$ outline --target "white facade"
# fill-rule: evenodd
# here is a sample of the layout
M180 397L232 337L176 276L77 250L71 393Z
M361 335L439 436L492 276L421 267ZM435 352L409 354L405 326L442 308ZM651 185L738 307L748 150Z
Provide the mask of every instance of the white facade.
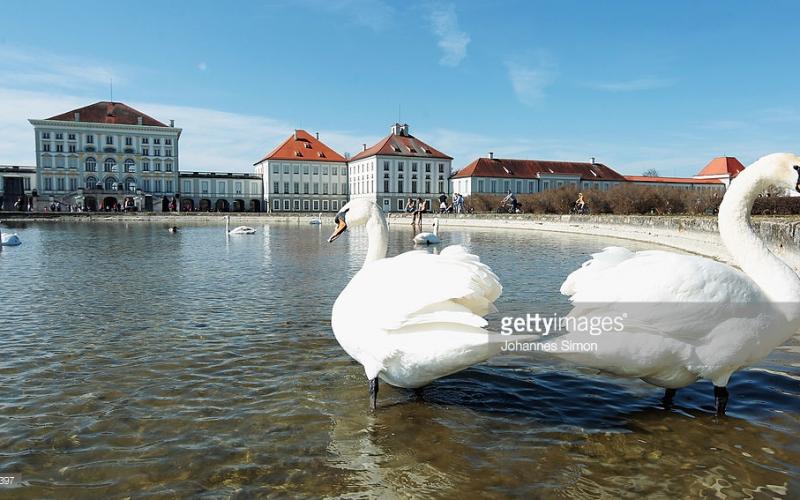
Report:
M265 209L272 212L297 211L326 212L335 212L348 201L347 166L345 162L325 162L278 160L266 160L256 165L256 175L260 174L263 179L264 198L266 205Z
M180 177L179 191L181 211L224 211L247 212L261 212L263 196L262 189L262 181L259 175L243 173L181 172Z
M29 120L34 127L36 156L36 183L39 188L39 200L47 205L51 199L66 203L80 193L88 197L95 190L100 197L123 197L140 190L142 195L151 195L155 198L173 197L178 189L179 152L178 145L181 129L173 127L100 123L80 121L79 113L75 113L75 121L47 120Z

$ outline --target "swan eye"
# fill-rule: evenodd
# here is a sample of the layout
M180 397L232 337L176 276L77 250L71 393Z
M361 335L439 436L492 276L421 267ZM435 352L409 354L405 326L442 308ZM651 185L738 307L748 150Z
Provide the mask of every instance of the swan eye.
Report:
M795 165L793 168L800 173L800 165Z

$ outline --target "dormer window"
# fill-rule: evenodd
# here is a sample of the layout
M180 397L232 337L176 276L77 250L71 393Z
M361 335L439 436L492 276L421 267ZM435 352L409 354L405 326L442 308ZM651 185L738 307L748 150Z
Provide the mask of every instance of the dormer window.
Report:
M502 167L505 172L509 175L512 175L512 173L504 166Z
M307 149L311 149L312 147L312 146L309 142L305 143L305 148Z
M416 153L416 150L410 146L407 146L408 151L411 153Z
M318 152L318 157L323 158L325 158L325 156L324 152Z
M393 145L393 150L398 153L402 152L401 151L401 150L397 145Z
M301 152L299 151L295 151L295 156L300 157L302 157L303 156Z

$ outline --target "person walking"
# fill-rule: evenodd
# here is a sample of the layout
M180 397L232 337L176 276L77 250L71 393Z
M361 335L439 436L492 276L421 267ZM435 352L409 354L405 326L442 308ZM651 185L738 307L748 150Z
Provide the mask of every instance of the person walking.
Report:
M413 214L412 223L413 226L418 216L418 222L415 223L419 224L421 227L422 221L422 215L425 211L426 207L426 202L422 198L418 198L416 204L416 209Z

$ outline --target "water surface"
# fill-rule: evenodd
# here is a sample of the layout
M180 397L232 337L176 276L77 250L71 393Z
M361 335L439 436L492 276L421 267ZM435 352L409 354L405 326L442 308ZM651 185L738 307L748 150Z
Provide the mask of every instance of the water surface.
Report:
M361 265L366 249L366 233L353 230L331 245L325 242L332 225L285 224L257 225L258 234L226 239L222 225L191 224L175 235L158 223L42 223L16 226L24 245L0 251L0 318L3 355L0 359L0 472L22 472L24 486L1 493L21 497L252 495L451 497L470 495L572 498L660 496L664 497L800 497L800 344L795 338L758 366L735 374L730 385L732 399L726 419L714 418L711 385L705 381L680 391L673 411L660 409L661 390L640 382L609 377L538 356L504 356L433 383L418 393L382 386L377 413L370 413L364 371L339 348L330 329L330 310L338 294ZM557 291L565 276L593 252L613 243L641 250L652 245L577 235L443 228L444 242L463 244L492 267L506 288L497 305L504 315L523 314L532 310L568 311L568 302ZM411 228L392 226L390 255L410 249Z

